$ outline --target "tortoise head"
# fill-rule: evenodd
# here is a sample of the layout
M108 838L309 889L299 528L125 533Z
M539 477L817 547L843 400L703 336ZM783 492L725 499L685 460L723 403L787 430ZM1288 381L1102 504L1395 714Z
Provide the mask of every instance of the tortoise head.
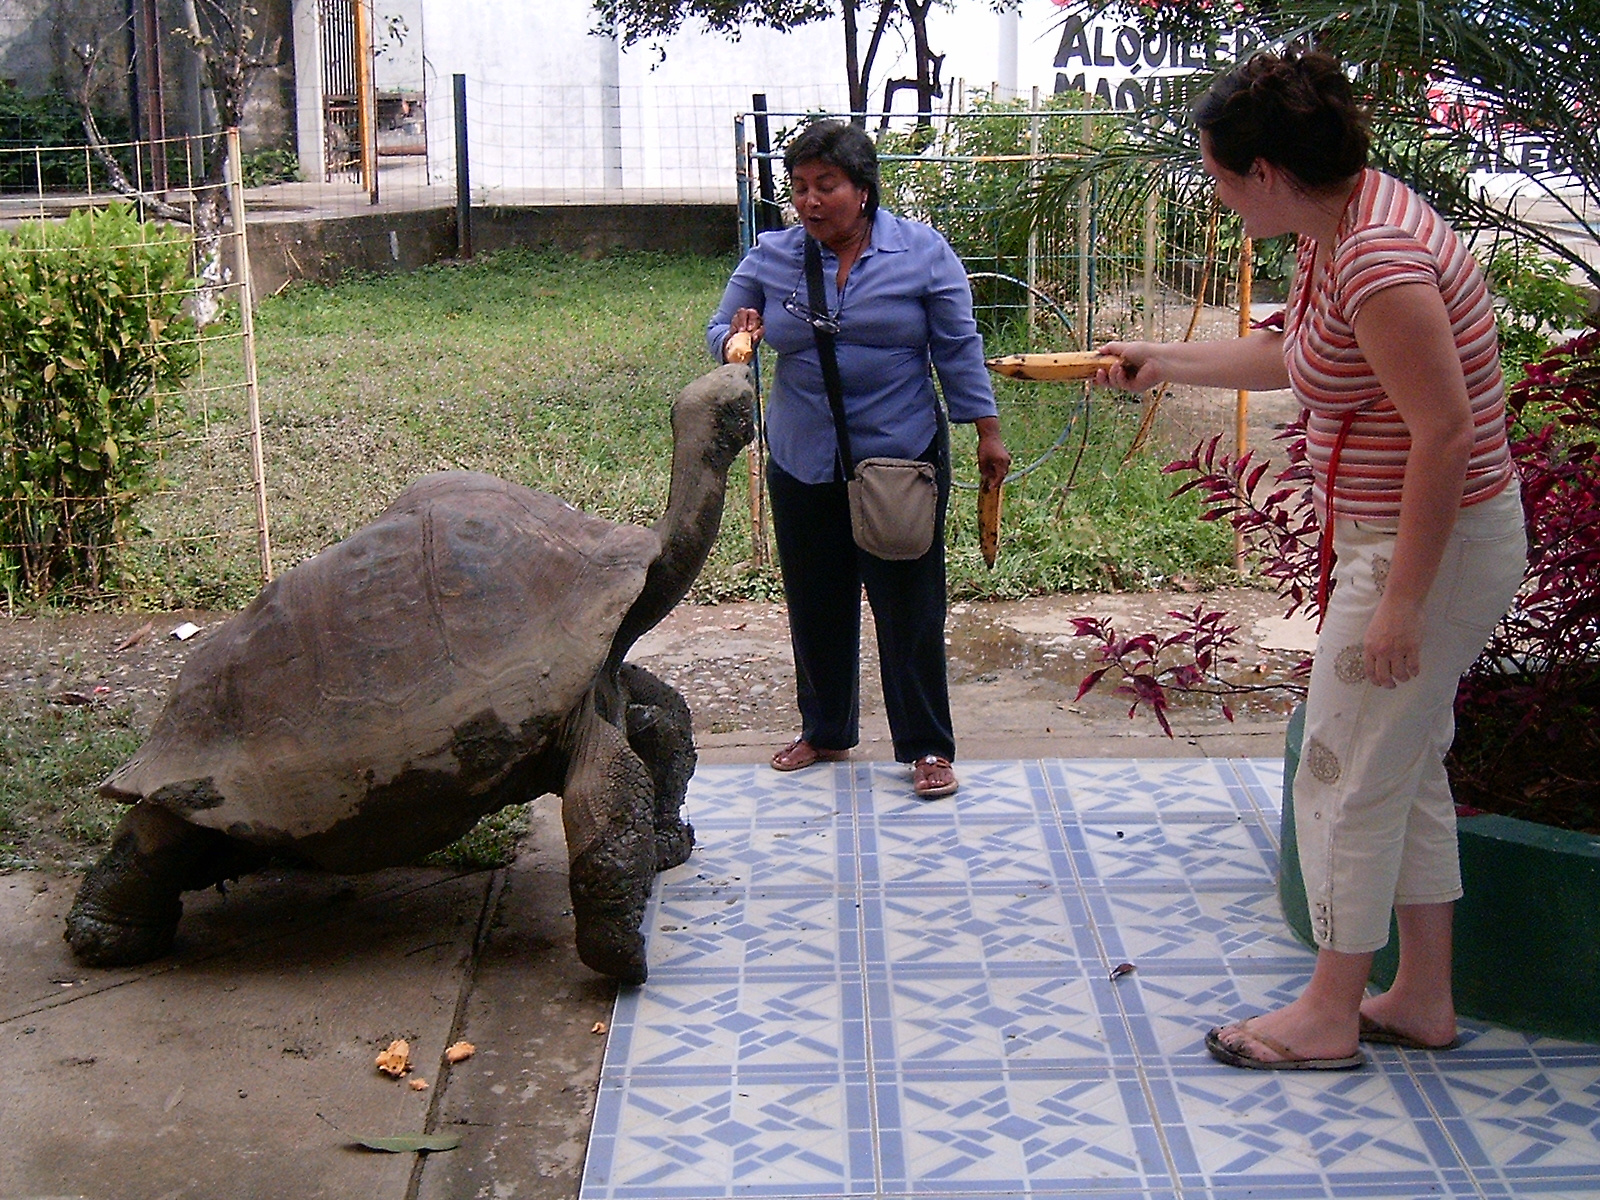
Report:
M724 477L737 455L754 437L754 384L752 372L747 365L729 363L709 372L687 386L672 405L672 416L675 450L672 489L676 500L680 471L689 468L682 460L683 452L698 453L704 468Z

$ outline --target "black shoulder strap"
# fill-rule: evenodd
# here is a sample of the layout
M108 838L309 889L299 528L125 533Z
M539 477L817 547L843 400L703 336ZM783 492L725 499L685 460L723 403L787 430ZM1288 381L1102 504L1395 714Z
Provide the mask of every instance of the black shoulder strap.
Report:
M844 476L847 480L853 476L854 467L842 398L842 384L838 366L833 332L818 328L813 321L813 329L818 348L823 376L831 407ZM807 235L805 241L805 269L808 291L808 305L812 314L825 314L827 310L820 247L815 239Z

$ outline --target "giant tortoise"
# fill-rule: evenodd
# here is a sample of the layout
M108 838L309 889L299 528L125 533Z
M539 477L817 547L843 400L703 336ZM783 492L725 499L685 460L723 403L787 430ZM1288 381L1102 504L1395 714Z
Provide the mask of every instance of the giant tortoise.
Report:
M727 364L689 385L672 406L674 453L668 507L653 527L621 525L587 515L558 498L483 474L453 471L426 476L404 490L373 523L276 579L194 651L145 744L103 783L102 793L132 804L104 857L86 876L67 920L66 936L80 962L124 966L167 953L182 912L180 892L221 882L280 856L345 873L407 863L460 837L485 813L550 792L561 795L579 957L594 970L634 984L647 975L641 920L655 872L686 860L694 838L679 812L695 761L687 704L672 688L623 657L682 597L702 566L719 529L729 466L752 437L753 389L748 367Z

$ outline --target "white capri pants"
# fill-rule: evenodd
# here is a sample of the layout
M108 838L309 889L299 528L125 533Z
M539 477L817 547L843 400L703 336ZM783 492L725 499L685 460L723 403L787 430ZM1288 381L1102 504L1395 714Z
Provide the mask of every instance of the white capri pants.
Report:
M1500 495L1460 511L1425 606L1419 675L1390 689L1366 682L1363 638L1388 578L1396 532L1341 518L1335 525L1335 583L1319 637L1309 689L1301 760L1293 782L1295 827L1314 937L1320 947L1348 953L1373 952L1387 943L1392 906L1452 902L1462 895L1454 804L1443 763L1454 737L1453 704L1460 680L1508 608L1525 574L1526 545L1519 489L1514 479Z

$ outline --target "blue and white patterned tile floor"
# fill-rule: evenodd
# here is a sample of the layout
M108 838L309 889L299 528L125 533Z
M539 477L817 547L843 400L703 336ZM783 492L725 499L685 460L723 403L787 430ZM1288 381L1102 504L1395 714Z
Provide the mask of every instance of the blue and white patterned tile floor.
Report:
M1237 1071L1211 1062L1200 1041L1206 1027L1285 1002L1305 984L1313 957L1285 931L1274 894L1281 760L963 762L961 792L952 802L911 800L905 769L882 763L838 764L782 776L763 766L702 768L687 803L699 844L689 863L662 876L648 916L651 981L618 997L580 1200L697 1200L716 1197L907 1197L1105 1200L1473 1197L1486 1200L1600 1195L1600 1048L1535 1038L1468 1023L1462 1048L1442 1056L1378 1048L1361 1072L1304 1075ZM1110 969L1126 961L1137 968L1113 982Z

